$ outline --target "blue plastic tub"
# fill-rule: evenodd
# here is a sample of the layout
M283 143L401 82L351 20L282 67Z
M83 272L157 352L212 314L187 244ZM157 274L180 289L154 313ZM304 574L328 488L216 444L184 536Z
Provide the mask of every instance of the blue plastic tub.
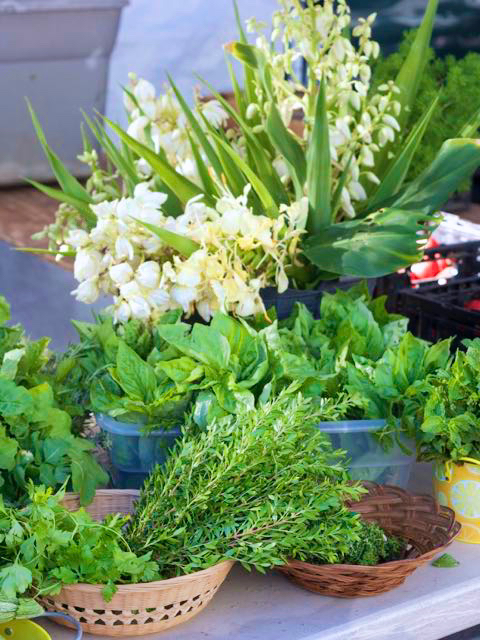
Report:
M110 446L110 455L115 484L121 488L139 488L147 476L156 465L164 463L169 455L169 451L181 435L181 429L177 428L166 431L161 430L153 431L145 435L141 432L145 424L138 424L122 422L104 414L96 414L96 420L101 430L107 433Z
M415 444L406 438L401 438L402 444L411 452L410 456L396 443L386 451L374 434L386 424L385 420L351 420L353 421L323 422L318 424L318 428L328 435L335 449L344 449L347 454L347 464L351 478L356 481L364 480L407 488L412 467L415 461Z

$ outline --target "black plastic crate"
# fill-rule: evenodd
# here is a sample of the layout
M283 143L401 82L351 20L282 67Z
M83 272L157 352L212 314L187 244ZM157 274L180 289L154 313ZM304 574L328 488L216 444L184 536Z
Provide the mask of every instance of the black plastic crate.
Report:
M433 342L453 336L454 340L452 346L455 348L459 347L463 339L480 337L480 312L466 308L465 305L472 300L480 300L480 278L476 276L471 278L453 279L444 284L426 285L416 289L404 289L397 292L395 298L395 311L409 317L409 329L414 335Z
M480 274L480 241L475 240L466 242L438 246L424 251L425 261L435 261L442 258L449 258L456 271L454 278L449 279L448 283L457 279L474 277ZM436 277L427 280L412 282L410 278L410 267L401 272L378 278L375 295L388 295L388 306L389 310L395 310L397 306L396 297L400 290L410 287L420 289L440 283Z

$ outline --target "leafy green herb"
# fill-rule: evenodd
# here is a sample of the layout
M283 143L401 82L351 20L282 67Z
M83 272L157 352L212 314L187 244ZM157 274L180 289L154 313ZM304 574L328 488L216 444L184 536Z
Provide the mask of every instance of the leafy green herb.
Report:
M362 521L362 530L358 541L353 542L350 548L342 559L342 563L346 564L363 565L373 566L382 563L400 559L404 556L407 546L407 542L400 538L388 534L379 526L375 523Z
M307 400L286 389L275 400L255 409L242 407L236 415L215 420L199 433L184 436L163 467L157 467L146 482L126 537L133 550L140 554L149 552L158 563L162 577L178 575L209 567L224 559L237 559L247 568L254 567L261 571L284 562L291 557L305 558L312 555L325 562L336 562L359 537L359 519L344 506L344 501L360 495L362 490L350 484L341 463L341 453L332 451L328 438L314 426L325 415Z
M478 428L478 422L480 415L480 394L479 387L480 365L480 339L465 342L468 347L466 352L457 351L452 367L443 366L428 379L428 395L424 412L424 418L418 437L419 454L422 459L444 461L451 460L455 463L465 457L480 458L480 436Z
M34 342L28 341L20 327L0 326L0 493L10 504L25 500L28 482L43 483L58 488L71 476L73 489L80 492L82 503L90 502L96 488L108 481L108 477L90 454L94 444L74 435L71 429L71 420L69 414L58 408L52 386L47 382L51 377L46 368L50 355L47 349L48 339L44 338ZM3 319L8 322L8 304L0 297L0 307L4 310Z
M62 586L82 582L105 585L102 593L107 602L115 593L117 584L153 581L158 576L157 565L150 558L149 553L137 557L131 550L122 533L130 517L119 514L108 516L103 523L95 522L84 509L72 513L60 503L64 496L64 488L54 494L52 489L30 484L28 490L30 501L21 509L9 508L0 503L0 551L2 558L2 567L0 571L0 618L3 599L14 599L27 592L33 596L58 593Z
M454 568L460 564L454 557L447 553L440 556L430 564L435 567L440 568Z

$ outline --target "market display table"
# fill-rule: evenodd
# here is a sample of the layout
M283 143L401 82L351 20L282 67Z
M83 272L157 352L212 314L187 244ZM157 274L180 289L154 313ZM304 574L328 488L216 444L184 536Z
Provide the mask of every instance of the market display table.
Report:
M145 640L343 640L436 640L480 623L480 548L474 545L454 543L449 550L461 564L453 569L440 569L429 566L414 573L403 586L380 596L350 600L326 597L307 592L292 584L283 575L273 572L263 575L247 572L239 567L235 567L207 609L191 621L162 633L144 636ZM44 623L54 640L72 640L75 634L52 623ZM100 636L85 635L86 640L100 639Z

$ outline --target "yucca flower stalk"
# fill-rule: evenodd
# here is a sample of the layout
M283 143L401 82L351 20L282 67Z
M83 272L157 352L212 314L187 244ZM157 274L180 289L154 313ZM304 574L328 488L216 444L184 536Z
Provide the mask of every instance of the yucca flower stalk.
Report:
M350 11L345 0L301 3L297 0L279 0L280 10L273 15L271 35L252 19L247 27L258 34L255 45L249 43L236 10L240 39L225 48L244 66L243 89L229 60L235 107L205 82L215 101L210 104L197 99L191 108L170 77L170 89L157 99L152 85L134 77L125 94L130 121L127 131L107 119L86 123L108 157L110 170L102 173L95 165L96 179L86 189L69 174L47 144L38 122L33 121L62 190L36 185L65 204L71 216L63 225L63 254L76 250L80 285L75 295L89 303L102 291L114 295L117 320L133 316L149 319L161 311L181 306L187 314L197 310L207 319L218 309L246 316L263 310L260 292L263 286L314 288L320 280L347 276L378 277L418 261L420 251L437 219L434 215L460 183L480 164L480 141L471 138L480 123L480 113L459 129L459 138L445 141L431 166L407 185L405 177L434 110L435 101L415 125L400 147L392 145L406 125L424 67L438 0L429 0L424 18L399 75L374 90L370 87L371 65L380 48L370 37L374 14L351 28ZM308 62L308 81L304 87L295 73L301 57ZM296 134L291 127L295 111L301 115L303 130ZM145 288L138 270L143 269L154 286ZM117 147L107 132L108 125L122 143ZM104 237L107 226L115 238Z

